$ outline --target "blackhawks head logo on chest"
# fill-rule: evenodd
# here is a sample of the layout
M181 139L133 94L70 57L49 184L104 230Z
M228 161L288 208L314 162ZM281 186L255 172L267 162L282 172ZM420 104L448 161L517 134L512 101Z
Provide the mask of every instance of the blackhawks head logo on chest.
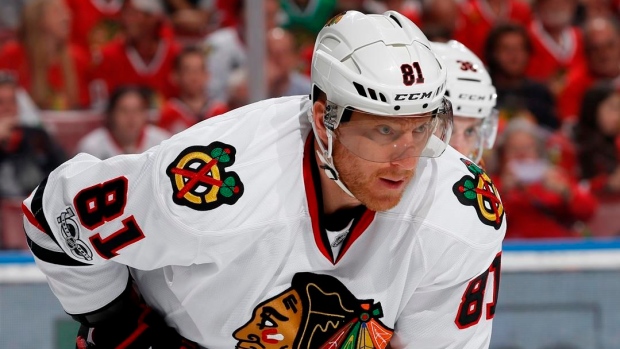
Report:
M373 299L358 299L334 276L302 272L294 275L289 288L257 305L253 310L251 319L235 331L232 336L238 341L236 348L290 349L301 348L334 349L386 349L394 330L382 324L383 311L380 303L376 303Z
M453 186L453 191L460 203L474 207L480 220L485 224L494 227L497 231L503 222L504 208L500 198L499 193L489 177L481 168L469 160L462 158L461 159L473 176L464 176L457 182Z
M231 166L235 160L236 148L221 142L214 142L206 146L192 146L184 149L168 167L166 171L173 188L173 200L176 204L202 211L213 209L223 204L233 205L243 195L243 185L238 175L234 172L226 172L226 167Z

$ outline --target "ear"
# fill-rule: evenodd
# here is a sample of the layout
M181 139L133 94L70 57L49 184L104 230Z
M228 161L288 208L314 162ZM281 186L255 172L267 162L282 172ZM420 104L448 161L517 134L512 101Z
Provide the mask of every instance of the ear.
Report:
M325 145L327 142L327 131L325 127L324 121L325 109L325 101L317 100L313 105L313 120L315 125L316 131L316 135Z

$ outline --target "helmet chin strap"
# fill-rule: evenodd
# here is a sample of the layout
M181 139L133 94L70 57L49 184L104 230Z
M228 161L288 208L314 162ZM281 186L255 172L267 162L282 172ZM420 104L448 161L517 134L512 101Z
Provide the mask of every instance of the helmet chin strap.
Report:
M330 158L331 161L326 160L324 156L317 150L317 154L323 165L320 166L325 172L328 178L334 180L337 185L346 193L350 196L356 198L339 178L338 173L333 164L333 159Z
M335 182L345 193L354 198L355 197L341 180L340 181L339 175L333 163L332 153L333 145L333 134L331 130L327 129L327 150L321 140L317 135L315 124L313 121L311 123L317 142L319 146L320 150L315 150L322 164L319 167L324 170L327 177ZM309 111L309 115L312 121L311 111Z

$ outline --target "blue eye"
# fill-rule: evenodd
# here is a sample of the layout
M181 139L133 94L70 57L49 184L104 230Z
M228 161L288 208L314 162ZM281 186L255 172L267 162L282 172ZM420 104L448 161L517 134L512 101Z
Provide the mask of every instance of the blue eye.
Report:
M381 134L384 135L389 135L393 133L393 132L392 128L386 125L381 125L377 127L377 131Z
M427 122L419 126L412 131L415 133L426 133L429 129L430 125L431 124Z
M474 136L478 134L478 128L476 127L470 127L466 129L464 133L466 135L464 136L470 137Z

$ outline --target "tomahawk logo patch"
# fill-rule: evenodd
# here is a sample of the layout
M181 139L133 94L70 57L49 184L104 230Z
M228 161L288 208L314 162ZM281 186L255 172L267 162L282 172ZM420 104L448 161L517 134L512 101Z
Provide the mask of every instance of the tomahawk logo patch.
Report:
M466 165L468 169L474 176L464 176L457 182L453 186L453 191L461 204L474 207L480 220L485 224L494 227L497 231L503 222L504 208L497 189L488 176L481 168L469 160L461 158L461 161Z
M202 211L210 210L218 207L223 204L234 205L243 193L243 184L235 172L228 172L224 169L234 163L236 150L232 146L219 142L214 142L206 146L191 146L182 151L177 157L167 168L166 172L171 182L173 190L173 200L176 204Z

